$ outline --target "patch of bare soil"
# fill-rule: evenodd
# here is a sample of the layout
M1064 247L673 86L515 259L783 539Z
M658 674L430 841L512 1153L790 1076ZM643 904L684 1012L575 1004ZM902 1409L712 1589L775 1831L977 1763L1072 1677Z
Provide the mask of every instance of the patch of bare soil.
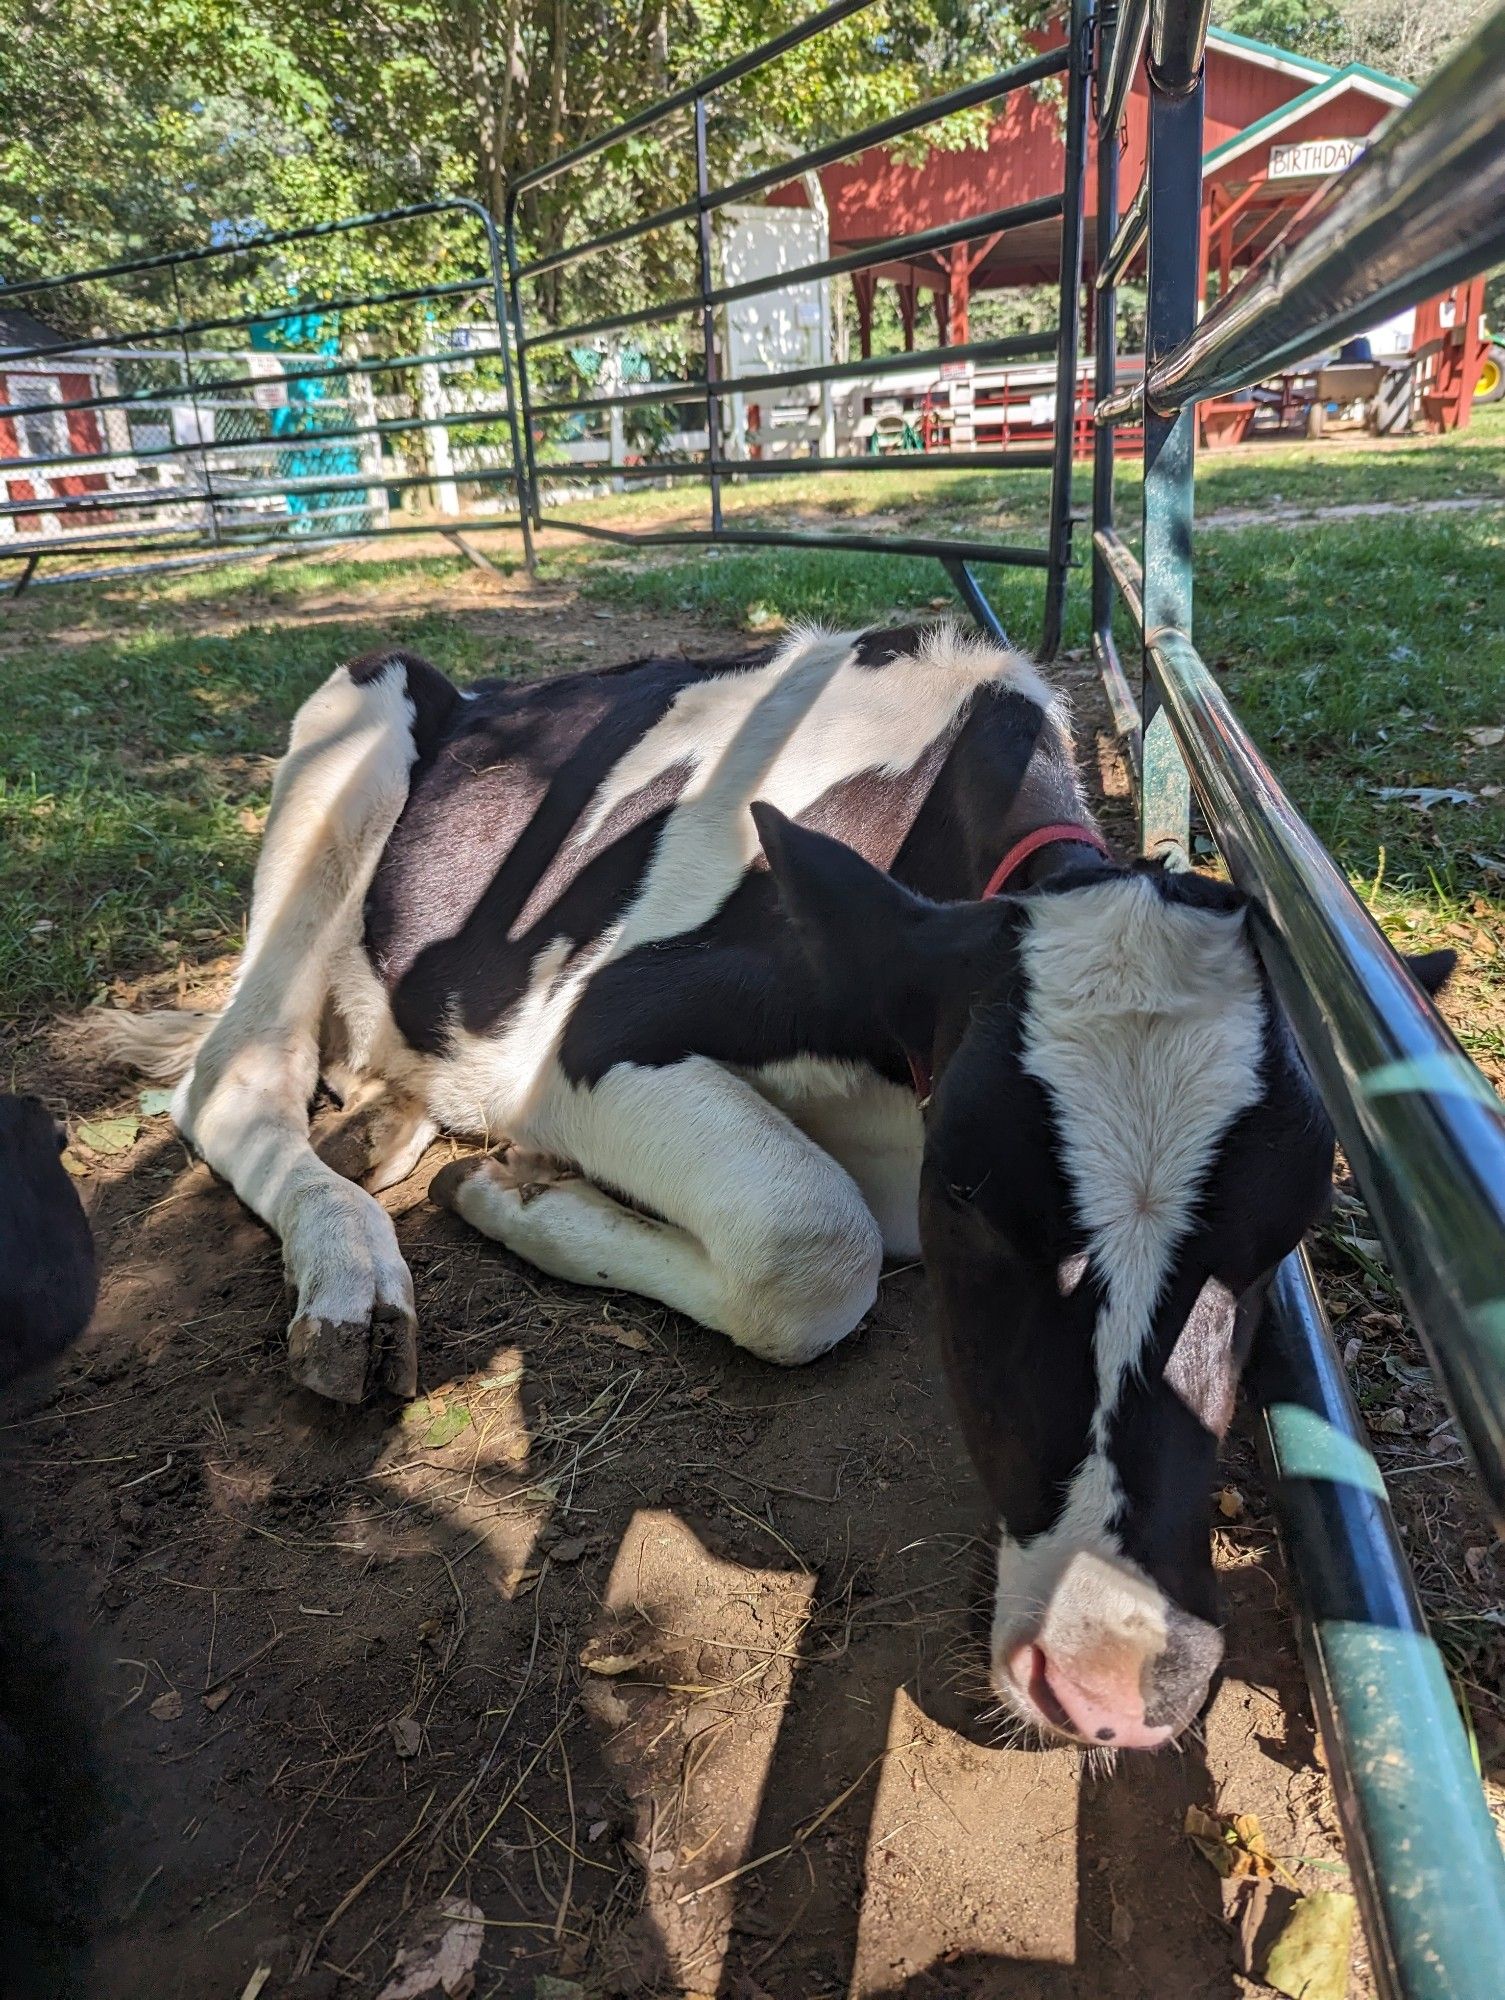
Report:
M1228 1661L1201 1735L1174 1754L1089 1774L1073 1752L1001 1746L983 1715L990 1525L945 1399L917 1270L890 1274L868 1323L830 1358L792 1374L765 1367L650 1303L548 1282L423 1199L443 1146L387 1197L414 1270L422 1325L420 1402L338 1411L293 1388L283 1366L285 1302L275 1244L151 1116L124 1152L95 1151L81 1183L105 1258L101 1310L82 1351L2 1416L12 1491L64 1583L95 1615L102 1760L116 1815L93 1907L101 1931L96 2000L409 1995L414 1966L443 1947L463 1991L540 2000L695 1994L735 2000L1017 1995L1020 2000L1195 2000L1250 1991L1220 1879L1181 1834L1188 1805L1257 1814L1282 1865L1311 1887L1346 1879L1291 1637L1290 1607L1247 1436L1230 1443L1223 1504L1210 1509L1228 1613ZM138 1109L134 1087L78 1069L63 1051L47 1083L75 1119ZM1124 787L1086 667L1074 669L1080 726L1120 815Z

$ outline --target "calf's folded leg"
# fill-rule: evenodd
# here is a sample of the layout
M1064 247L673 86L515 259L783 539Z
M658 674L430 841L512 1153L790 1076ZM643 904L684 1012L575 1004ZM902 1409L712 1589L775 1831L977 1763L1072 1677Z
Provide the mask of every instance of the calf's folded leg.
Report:
M583 1178L518 1186L517 1177L487 1159L456 1162L435 1179L433 1196L539 1269L572 1282L638 1292L685 1313L764 1359L790 1366L815 1358L849 1334L874 1303L883 1247L879 1227L850 1176L745 1082L707 1059L693 1058L656 1070L621 1064L593 1087L564 1088L533 1138L576 1163Z

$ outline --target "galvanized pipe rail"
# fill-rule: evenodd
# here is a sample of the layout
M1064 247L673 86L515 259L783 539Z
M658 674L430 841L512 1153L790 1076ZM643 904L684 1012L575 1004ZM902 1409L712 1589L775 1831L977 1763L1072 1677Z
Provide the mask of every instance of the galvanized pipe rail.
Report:
M1203 398L1223 395L1299 361L1320 344L1330 345L1505 258L1505 9L1495 13L1388 123L1352 167L1329 182L1311 210L1303 212L1246 279L1215 304L1188 338L1148 368L1144 383L1104 399L1098 421L1115 422L1144 408L1168 416Z
M885 239L800 267L795 274L782 274L772 283L789 283L792 275L802 284L854 273L904 257L913 260L970 240L1062 216L1065 197L1054 194L896 237ZM681 317L700 310L703 300L698 292L623 313L556 326L544 324L538 331L517 337L517 345L530 352L608 331L619 331ZM761 277L726 286L713 286L705 296L712 307L738 302L769 290L771 280Z
M1184 858L1192 788L1234 880L1251 893L1255 942L1336 1125L1391 1267L1496 1516L1505 1521L1505 1112L1290 802L1197 653L1191 635L1191 429L1196 399L1238 388L1494 262L1505 249L1505 11L1497 15L1385 129L1357 165L1326 188L1273 253L1196 323L1186 258L1197 242L1201 160L1189 137L1200 92L1207 0L1125 0L1116 30L1098 129L1098 242L1113 245L1098 279L1099 345L1113 325L1116 282L1143 240L1151 273L1145 381L1123 390L1100 365L1094 511L1094 651L1117 709L1124 695L1112 619L1117 599L1141 649L1141 846ZM1505 1956L1505 1869L1442 1660L1425 1627L1368 1441L1354 1409L1304 1254L1278 1272L1253 1377L1264 1404L1276 1508L1298 1587L1304 1649L1381 2000L1483 2000L1498 1993ZM1143 39L1151 154L1141 201L1120 224L1116 214L1117 112ZM1113 424L1144 419L1142 566L1113 525Z
M1067 40L1000 71L969 81L850 133L713 186L709 166L708 121L715 96L795 46L856 13L868 0L843 0L575 149L518 176L509 187L503 226L533 525L634 545L783 545L932 556L943 564L969 609L996 633L1002 629L970 567L987 564L1041 567L1046 576L1041 654L1049 657L1059 645L1067 575L1073 565L1071 489L1080 323L1080 279L1087 87L1091 68L1092 0L1074 0ZM726 399L966 363L999 363L1031 356L1053 359L1057 427L1044 459L1052 473L1045 538L1040 548L942 536L735 530L726 525L722 494L726 482L796 472L876 469L864 458L813 457L783 461L733 459L721 444ZM1066 78L1062 192L862 246L765 277L717 285L712 267L711 221L726 207L920 131L959 111L998 103L1061 75ZM716 315L727 305L789 286L812 284L898 260L909 261L1059 217L1062 225L1058 324L1050 333L965 342L956 346L737 376L720 367ZM611 466L610 478L701 477L709 484L707 527L647 533L545 517L540 499L545 482L566 474L542 461L536 447L540 419L692 403L703 407L708 449L691 461L650 460L643 468ZM519 216L531 192L598 158L625 137L657 128L680 113L691 114L694 193L595 235L524 258L519 247ZM694 224L698 287L628 311L531 326L525 306L525 287L651 234L681 224ZM699 316L700 372L692 381L539 397L532 360L542 350L686 318ZM964 455L970 467L1038 466L1042 451L1030 446ZM945 450L905 460L916 472L947 469L963 457Z

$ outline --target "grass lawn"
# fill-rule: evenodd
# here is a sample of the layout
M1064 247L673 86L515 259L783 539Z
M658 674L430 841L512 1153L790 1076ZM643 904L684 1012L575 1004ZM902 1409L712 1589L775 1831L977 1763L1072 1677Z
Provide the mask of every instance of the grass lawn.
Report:
M112 975L158 971L218 954L238 939L274 758L297 702L339 661L379 643L425 650L459 678L544 664L504 607L507 591L455 558L396 553L382 561L327 558L39 591L0 612L0 1020L23 1032L53 1011L87 1002ZM1411 942L1466 941L1487 993L1502 979L1496 923L1505 870L1505 748L1475 739L1505 723L1505 507L1381 517L1298 528L1260 526L1205 536L1198 555L1198 632L1204 650L1305 811L1388 927ZM581 660L612 657L610 612L624 608L758 633L798 615L854 623L951 602L943 574L930 560L773 551L624 552L547 536L541 582L577 622ZM1491 412L1465 436L1382 449L1285 447L1204 457L1198 480L1202 508L1249 506L1278 489L1288 502L1505 493L1505 412ZM910 469L833 482L833 507L970 530L1043 487L1043 476L946 475L919 513ZM1039 579L1031 572L996 570L990 584L1008 627L1027 645L1039 627ZM821 488L808 479L731 493L732 506L809 508ZM590 503L599 517L673 518L682 503L660 492ZM1465 790L1466 802L1384 800L1382 787ZM1488 1007L1474 1032L1479 1054L1505 1053ZM1086 643L1085 590L1074 591L1066 644ZM485 618L459 610L455 599L473 584L492 595ZM1128 468L1120 480L1126 517L1136 497Z
M499 651L462 618L411 606L415 583L438 596L470 570L462 557L377 564L310 560L258 572L249 567L44 591L6 608L0 631L0 1024L22 1027L88 1000L111 974L151 971L212 956L238 941L273 769L293 711L337 663L379 644L399 643L434 655L462 677L496 669ZM358 600L358 615L314 618L313 606L333 596Z
M1202 453L1197 466L1197 507L1202 515L1270 508L1308 509L1346 504L1482 498L1505 500L1505 408L1504 404L1482 408L1464 433L1390 441L1379 449L1360 435L1338 435L1317 448L1301 439ZM903 526L1043 542L1049 477L1044 470L924 473L922 460L906 456L860 474L768 477L724 488L724 512L741 525L773 525L793 512L849 520L872 513ZM670 492L631 489L609 500L572 501L549 511L551 519L601 521L623 527L699 527L707 520L704 486L688 479ZM1127 519L1138 505L1139 465L1126 457L1118 469L1119 505Z

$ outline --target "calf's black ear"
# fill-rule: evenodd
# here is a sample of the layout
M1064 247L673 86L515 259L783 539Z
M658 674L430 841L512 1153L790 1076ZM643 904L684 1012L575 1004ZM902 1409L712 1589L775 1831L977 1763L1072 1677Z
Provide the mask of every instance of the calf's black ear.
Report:
M1444 989L1456 969L1458 956L1455 951L1446 948L1407 957L1406 962L1411 975L1428 995L1435 997Z
M883 1022L908 1048L929 1049L939 1007L948 999L974 990L978 966L1010 919L1006 902L936 905L918 896L838 840L798 825L761 801L750 808L784 909L826 993L862 1016Z

